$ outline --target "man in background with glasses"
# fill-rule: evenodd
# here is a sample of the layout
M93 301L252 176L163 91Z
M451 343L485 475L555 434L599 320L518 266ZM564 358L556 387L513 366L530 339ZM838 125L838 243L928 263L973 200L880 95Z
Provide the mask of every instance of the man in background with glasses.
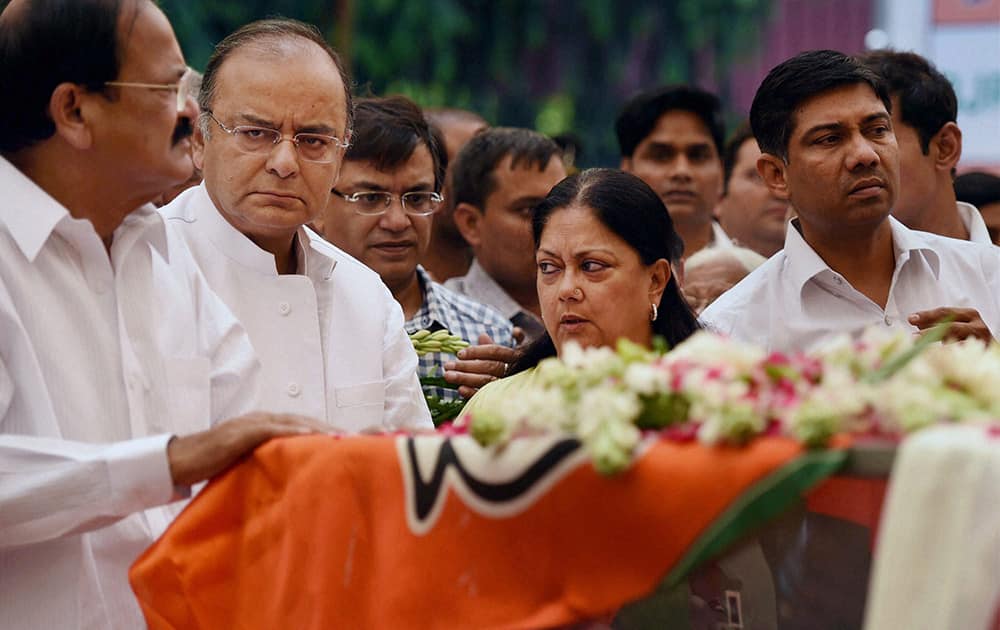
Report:
M258 364L245 333L229 310L209 288L184 244L147 202L191 174L190 133L196 109L188 94L188 69L166 16L149 0L13 0L0 15L0 120L3 126L0 135L0 292L0 627L8 629L131 629L145 626L127 581L127 568L166 526L175 506L159 507L189 494L191 485L217 475L269 437L314 431L321 427L302 419L258 413L219 423L253 406Z
M251 23L222 40L208 62L199 95L201 115L194 139L194 163L203 171L204 183L183 193L160 211L184 236L210 284L245 326L264 369L260 403L267 409L317 416L345 432L433 426L416 376L417 357L403 327L403 313L377 275L304 227L321 213L336 182L350 137L352 103L342 62L314 27L292 20L265 20Z
M362 99L355 109L354 135L332 197L317 226L327 239L376 271L404 310L407 332L446 329L477 346L461 350L457 361L442 353L430 353L420 358L420 376L438 375L459 386L459 391L435 387L431 392L446 400L456 400L459 393L469 397L477 387L504 373L505 365L513 359L512 325L496 310L456 294L431 280L426 271L417 264L429 246L433 216L444 204L440 193L444 180L444 146L441 137L432 131L419 107L405 97Z

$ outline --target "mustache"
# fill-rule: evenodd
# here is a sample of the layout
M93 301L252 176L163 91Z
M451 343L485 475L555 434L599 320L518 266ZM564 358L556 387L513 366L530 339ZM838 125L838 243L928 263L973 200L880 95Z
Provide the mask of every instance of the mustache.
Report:
M191 120L185 116L179 119L172 136L172 145L176 145L181 141L193 135L194 128Z

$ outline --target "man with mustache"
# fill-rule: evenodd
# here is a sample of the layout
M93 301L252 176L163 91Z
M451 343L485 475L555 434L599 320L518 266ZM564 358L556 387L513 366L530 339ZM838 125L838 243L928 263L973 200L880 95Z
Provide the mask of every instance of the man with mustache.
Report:
M660 195L685 246L684 256L689 256L706 247L732 247L731 241L713 217L714 209L721 196L723 187L723 166L721 158L724 134L720 102L715 95L692 86L667 86L640 93L630 100L617 118L615 127L622 157L620 168L641 178Z
M303 419L257 413L218 423L250 408L256 395L257 360L242 328L205 282L184 244L148 202L191 175L189 124L195 113L183 56L166 16L149 0L13 0L0 15L0 121L0 177L4 193L0 205L0 484L0 628L131 629L145 625L127 582L127 568L164 528L175 510L161 506L190 494L190 486L220 473L270 437L316 431L317 426Z
M263 366L262 405L267 409L313 415L349 432L433 426L416 376L417 357L404 328L402 311L378 275L304 226L321 214L338 179L351 134L353 107L342 62L314 27L293 20L273 19L248 24L221 41L207 64L199 97L201 115L194 139L194 162L203 171L204 183L183 193L160 211L181 231L210 283L245 326Z
M919 333L944 320L951 320L950 338L977 337L989 342L1000 328L1000 255L993 246L965 242L909 229L891 216L899 184L899 155L892 124L891 101L882 80L854 58L829 50L802 53L774 68L759 86L751 110L751 126L763 152L757 163L758 172L774 196L788 200L798 217L788 225L784 249L712 304L701 316L708 325L739 340L757 343L771 350L806 350L835 333L858 334L870 325Z

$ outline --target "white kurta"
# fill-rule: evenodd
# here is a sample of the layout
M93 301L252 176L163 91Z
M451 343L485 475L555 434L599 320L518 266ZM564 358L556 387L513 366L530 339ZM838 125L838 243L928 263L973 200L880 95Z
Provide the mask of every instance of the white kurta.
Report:
M172 507L147 510L179 497L170 476L165 447L170 436L208 429L211 422L244 412L252 406L258 365L245 333L226 306L212 293L179 236L171 231L150 205L129 215L115 233L110 255L89 221L77 220L8 162L0 158L0 328L0 627L7 629L140 628L144 622L127 582L127 568L155 538L174 511Z
M805 241L792 222L788 226L784 248L710 305L700 319L713 330L770 350L809 350L831 335L838 333L860 334L867 326L878 326L916 332L906 319L915 312L941 307L976 308L995 338L1000 331L1000 250L993 246L967 242L909 229L895 219L889 217L895 254L895 268L887 304L884 309L854 288L843 276L831 269Z
M299 228L297 242L300 274L278 275L273 255L263 250L228 223L215 207L203 184L184 192L160 211L182 233L209 282L245 326L264 368L260 400L263 409L323 417L332 425L351 432L373 429L433 427L416 375L417 357L403 327L403 311L375 272L305 228Z

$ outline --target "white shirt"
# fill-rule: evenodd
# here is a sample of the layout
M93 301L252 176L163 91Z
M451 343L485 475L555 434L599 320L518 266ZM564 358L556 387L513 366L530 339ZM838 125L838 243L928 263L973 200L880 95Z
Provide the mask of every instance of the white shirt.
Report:
M78 220L7 161L0 158L0 310L0 627L7 629L140 628L144 623L127 581L127 568L158 534L175 511L172 506L144 511L178 498L169 470L165 447L171 435L208 429L212 421L241 413L253 403L257 363L243 329L203 279L185 246L150 205L136 211L116 230L110 255L89 221Z
M940 307L976 308L995 337L1000 327L1000 251L993 247L911 230L890 216L890 224L895 255L895 267L886 308L882 308L851 286L841 275L830 268L805 241L792 222L787 229L785 247L704 310L701 318L710 328L739 340L757 344L769 350L808 350L833 333L860 334L865 328L873 325L916 331L906 320L914 312Z
M735 245L731 239L725 232L718 221L712 221L712 228L713 240L705 247L707 248L730 249L735 247Z
M964 202L956 202L957 212L970 236L968 240L971 242L992 245L994 244L990 236L986 225L981 213L974 205Z
M278 275L273 255L258 247L220 215L203 185L187 190L160 211L184 237L209 282L245 326L264 368L260 400L263 409L325 418L332 425L351 432L373 429L433 427L417 376L417 357L404 328L403 311L375 272L304 227L297 232L298 265L303 274Z

